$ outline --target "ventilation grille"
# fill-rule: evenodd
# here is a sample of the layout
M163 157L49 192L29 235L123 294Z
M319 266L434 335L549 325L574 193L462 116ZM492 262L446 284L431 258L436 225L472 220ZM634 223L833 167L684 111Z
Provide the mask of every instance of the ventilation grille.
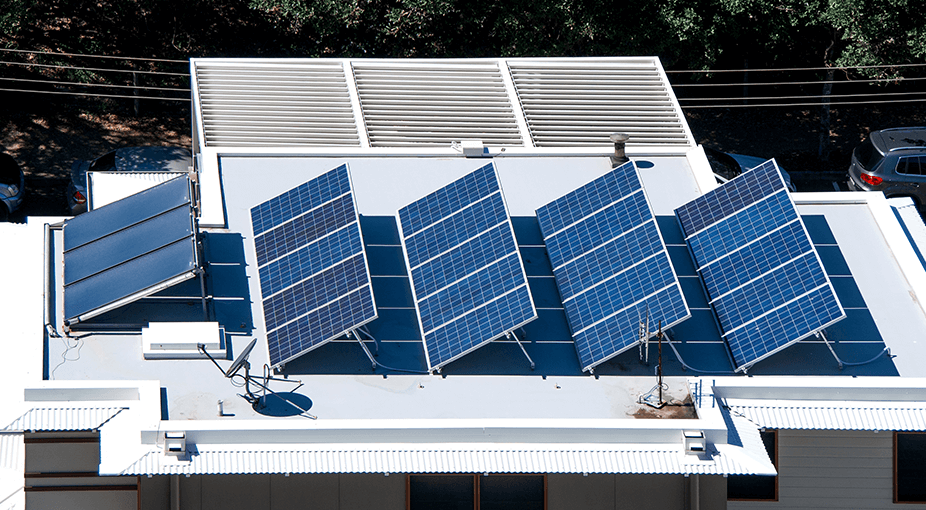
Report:
M352 66L370 145L374 147L447 146L452 142L467 139L478 139L491 146L521 146L523 143L505 84L496 62L450 63L438 62L407 64L392 62L366 62L354 60Z
M516 60L507 62L535 147L565 147L610 145L609 133L622 132L630 135L629 145L693 145L671 91L654 59L628 58L619 60Z
M353 114L347 81L340 62L321 62L303 61L296 64L261 64L246 62L239 64L198 62L195 67L206 147L291 146L360 146L360 140Z

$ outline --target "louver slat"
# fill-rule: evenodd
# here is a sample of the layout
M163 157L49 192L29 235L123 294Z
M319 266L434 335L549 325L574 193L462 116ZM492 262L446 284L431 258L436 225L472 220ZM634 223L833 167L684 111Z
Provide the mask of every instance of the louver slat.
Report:
M583 60L576 61L508 60L509 69L535 146L540 147L610 146L609 134L615 132L624 132L630 135L629 145L693 145L670 90L664 80L655 60L630 62L613 59Z
M347 81L340 63L317 63L277 64L266 66L231 65L218 63L198 62L195 67L205 142L207 147L285 146L360 146L360 140L351 105Z
M500 71L495 63L449 64L418 66L391 63L352 61L353 70L370 144L374 147L431 146L448 146L453 142L465 139L478 139L491 146L523 146L514 112Z

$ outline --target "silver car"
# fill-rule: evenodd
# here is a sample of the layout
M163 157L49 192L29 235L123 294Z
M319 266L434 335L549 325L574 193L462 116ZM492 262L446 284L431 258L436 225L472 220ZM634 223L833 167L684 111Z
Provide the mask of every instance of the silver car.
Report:
M856 147L853 152L848 173L848 184L850 189L860 191L882 191L886 197L911 197L918 207L926 204L926 127L905 127L880 130L872 132L866 141Z
M10 214L17 210L20 206L22 202L24 193L24 175L16 161L9 155L5 153L0 153L0 221L6 221Z
M192 158L190 153L187 149L178 147L145 146L121 148L103 155L91 161L78 160L73 163L71 169L71 179L67 192L68 207L73 216L87 211L88 192L87 187L87 172L94 171L137 172L187 172L192 165Z

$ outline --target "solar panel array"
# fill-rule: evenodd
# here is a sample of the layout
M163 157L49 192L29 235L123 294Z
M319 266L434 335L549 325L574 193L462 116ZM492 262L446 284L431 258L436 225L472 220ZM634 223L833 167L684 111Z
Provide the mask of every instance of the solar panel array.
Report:
M639 341L640 322L648 319L654 329L659 323L668 328L691 316L633 162L629 162L580 188L538 209L537 216L582 367L586 371L632 347Z
M535 310L494 165L490 163L458 180L399 210L399 225L406 258L411 275L412 289L423 337L428 368L433 371L536 318Z
M774 161L770 160L677 209L676 213L724 337L738 371L746 368L846 316L844 312Z
M347 167L343 165L250 209L271 366L276 367L358 327L377 317L366 256Z

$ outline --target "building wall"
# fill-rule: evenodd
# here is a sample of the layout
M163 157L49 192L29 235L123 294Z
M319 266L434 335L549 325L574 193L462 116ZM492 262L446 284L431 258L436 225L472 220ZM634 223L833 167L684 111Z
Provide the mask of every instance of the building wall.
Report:
M778 502L761 502L729 501L728 510L778 509L799 510L824 509L828 508L881 509L898 508L893 502L893 434L888 431L877 433L869 431L780 430L778 434ZM926 505L904 504L903 510L926 509Z
M306 508L322 510L347 510L375 508L385 510L402 510L406 508L406 476L399 474L385 476L380 474L302 475L200 475L180 478L180 508L184 510L228 510L264 508L275 510ZM639 509L686 510L691 508L691 483L696 479L700 485L700 510L724 510L726 501L726 480L719 476L704 476L687 478L679 475L547 475L547 510L568 510L579 508L590 510L634 510ZM141 510L170 510L170 476L140 479Z

